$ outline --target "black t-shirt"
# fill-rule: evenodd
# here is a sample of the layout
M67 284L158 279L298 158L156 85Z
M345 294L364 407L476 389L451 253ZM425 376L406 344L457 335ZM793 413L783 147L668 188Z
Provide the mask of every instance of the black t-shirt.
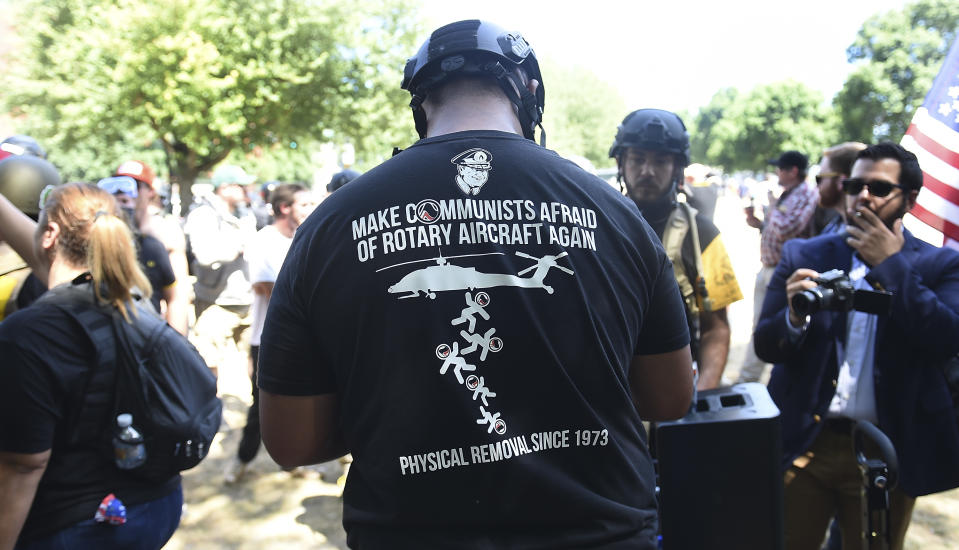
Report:
M47 291L47 286L31 272L24 281L23 285L17 297L17 309L22 309L27 307Z
M471 131L425 139L328 197L298 230L274 289L260 348L259 387L283 395L339 394L342 429L354 458L344 497L344 522L352 546L394 548L610 547L655 548L656 519L654 475L644 433L630 394L627 374L633 355L671 352L689 343L682 302L663 247L634 206L608 184L527 139L501 132Z
M156 311L160 311L162 293L163 289L173 284L176 280L167 250L161 241L151 236L140 234L138 238L138 259L152 287L153 292L150 299Z
M41 301L14 313L0 324L0 451L29 454L53 450L20 537L21 541L36 539L93 517L101 500L112 492L128 506L162 497L174 489L179 482L179 475L162 485L146 484L123 473L87 442L70 442L82 399L81 394L91 368L97 366L94 345L78 323L59 308ZM113 418L102 418L103 430L113 430Z

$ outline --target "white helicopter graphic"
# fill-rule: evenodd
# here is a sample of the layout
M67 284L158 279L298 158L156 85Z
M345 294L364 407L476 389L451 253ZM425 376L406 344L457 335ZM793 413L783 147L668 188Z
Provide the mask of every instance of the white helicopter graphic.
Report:
M517 251L515 255L535 261L533 265L520 271L515 275L503 273L486 273L477 271L475 267L466 267L450 264L448 260L454 258L491 255L505 255L501 252L443 257L441 250L439 257L411 261L381 268L376 272L413 263L436 261L437 265L419 269L408 274L387 289L389 293L409 293L399 297L400 299L411 298L423 295L435 300L436 292L505 286L528 288L542 288L549 294L553 294L553 288L543 282L551 267L571 275L575 274L571 269L557 264L557 260L568 255L566 251L556 255L547 255L539 258ZM534 272L528 277L521 277L530 271Z

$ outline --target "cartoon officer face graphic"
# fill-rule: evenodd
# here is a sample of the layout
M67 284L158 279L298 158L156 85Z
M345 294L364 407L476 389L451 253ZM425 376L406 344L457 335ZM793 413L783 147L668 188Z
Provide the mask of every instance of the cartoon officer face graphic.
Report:
M472 148L457 155L450 160L456 166L457 170L455 181L460 190L469 195L477 195L484 184L488 181L489 173L492 168L491 164L492 156L489 151L481 148Z

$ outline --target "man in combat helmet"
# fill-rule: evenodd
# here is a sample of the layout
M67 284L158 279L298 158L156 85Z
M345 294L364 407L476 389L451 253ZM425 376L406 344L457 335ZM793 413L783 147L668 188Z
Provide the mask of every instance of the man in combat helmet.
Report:
M344 522L349 546L365 548L656 548L657 519L654 474L641 419L680 418L688 409L693 390L688 331L668 259L634 205L601 180L534 142L545 99L538 61L524 37L485 21L467 20L437 28L406 66L402 88L409 91L416 128L422 139L328 197L299 228L275 286L260 344L259 384L263 441L275 461L286 467L322 462L352 452L353 462L344 493Z
M719 231L712 221L682 200L678 190L690 161L689 135L681 118L672 112L655 109L641 109L628 114L619 127L609 155L617 160L619 181L625 195L634 201L663 244L673 264L673 271L682 293L691 335L691 348L699 373L697 388L702 390L715 388L720 384L727 361L730 337L726 306L743 298Z

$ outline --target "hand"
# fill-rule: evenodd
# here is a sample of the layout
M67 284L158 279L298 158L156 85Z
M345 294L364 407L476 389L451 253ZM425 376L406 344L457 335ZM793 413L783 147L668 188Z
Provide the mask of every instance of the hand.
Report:
M860 207L849 218L847 244L856 249L860 256L871 266L875 266L901 250L904 244L903 228L901 219L896 219L891 231L877 215L867 208Z
M797 314L792 307L792 297L805 290L809 290L819 285L811 279L818 278L820 274L812 269L801 268L792 273L786 282L786 287L787 303L789 307L789 318L794 327L803 325L804 318Z
M756 228L761 228L762 223L754 214L754 207L750 206L745 208L746 218L746 223L750 226Z

